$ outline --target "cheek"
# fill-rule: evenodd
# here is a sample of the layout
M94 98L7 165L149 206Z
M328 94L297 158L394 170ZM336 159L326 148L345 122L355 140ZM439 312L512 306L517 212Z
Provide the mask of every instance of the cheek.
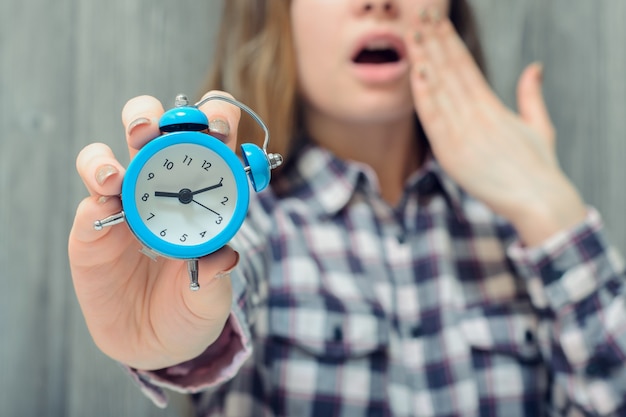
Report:
M450 6L450 0L405 0L405 10L410 11L420 11L427 8L434 7L440 10L445 14L448 14Z
M436 1L438 7L442 9L446 15L449 15L450 7L450 1L448 0L438 0L440 1Z
M294 42L296 63L300 90L309 100L317 92L325 95L321 90L328 89L332 82L340 73L342 60L341 50L337 45L338 34L335 28L326 23L311 24L312 19L307 22L301 22L301 26L296 26L294 32Z
M335 26L329 24L330 19L324 22L318 21L316 16L309 19L294 21L293 32L294 46L296 53L298 63L311 64L320 63L332 53L333 40L336 41L339 35Z
M337 76L337 72L333 70L328 60L323 60L323 53L321 57L316 57L312 54L305 54L298 57L298 87L302 97L310 104L318 103L326 97L333 95L328 93L333 88L334 82Z

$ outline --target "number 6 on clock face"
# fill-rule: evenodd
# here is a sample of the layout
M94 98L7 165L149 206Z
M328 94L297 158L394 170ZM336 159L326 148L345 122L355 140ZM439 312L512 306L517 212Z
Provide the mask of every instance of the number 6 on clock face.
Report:
M246 173L241 163L234 153L221 142L202 133L185 131L171 133L147 144L137 156L126 173L122 191L122 201L128 225L144 245L161 254L175 258L190 259L211 253L225 245L240 227L246 215L249 202L249 188Z

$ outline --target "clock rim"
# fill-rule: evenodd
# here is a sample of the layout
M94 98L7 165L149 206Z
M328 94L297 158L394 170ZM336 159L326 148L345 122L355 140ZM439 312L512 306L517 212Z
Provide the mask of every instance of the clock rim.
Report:
M226 245L238 231L243 223L248 211L250 192L248 179L242 163L235 153L226 145L218 139L205 133L189 131L167 133L149 142L137 153L130 163L125 174L122 184L121 200L127 223L130 229L140 242L149 249L163 256L178 259L196 259L214 252ZM145 224L139 213L135 199L136 185L140 173L146 162L158 152L168 147L181 144L194 144L210 149L222 158L233 174L235 181L237 193L237 199L231 219L222 231L205 243L190 246L180 245L168 242L155 235Z

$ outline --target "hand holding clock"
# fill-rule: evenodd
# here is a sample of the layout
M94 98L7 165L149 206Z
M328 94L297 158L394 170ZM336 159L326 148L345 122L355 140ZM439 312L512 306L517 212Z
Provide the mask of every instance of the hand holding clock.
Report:
M139 369L156 369L179 363L198 356L218 337L230 312L231 294L230 279L216 278L231 270L237 263L239 255L227 246L199 260L201 291L189 292L186 261L159 258L155 261L140 253L141 245L127 227L112 227L98 232L92 228L94 219L103 218L121 209L120 192L125 170L107 145L93 143L82 150L77 159L77 169L90 194L78 207L74 223L69 239L69 254L71 270L78 299L94 340L103 351L114 359ZM143 96L129 101L123 109L122 117L131 159L147 143L160 135L158 121L164 110L160 102L151 97ZM231 148L235 147L240 110L236 107L220 101L209 101L200 108L209 117L211 133ZM191 192L195 195L221 187L222 182ZM180 197L180 191L171 196Z

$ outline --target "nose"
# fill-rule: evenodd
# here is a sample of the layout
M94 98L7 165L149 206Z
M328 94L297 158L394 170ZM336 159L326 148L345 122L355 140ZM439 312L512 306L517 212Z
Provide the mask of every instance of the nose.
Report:
M359 15L368 15L384 17L396 17L398 14L398 9L397 0L356 0L356 8Z

